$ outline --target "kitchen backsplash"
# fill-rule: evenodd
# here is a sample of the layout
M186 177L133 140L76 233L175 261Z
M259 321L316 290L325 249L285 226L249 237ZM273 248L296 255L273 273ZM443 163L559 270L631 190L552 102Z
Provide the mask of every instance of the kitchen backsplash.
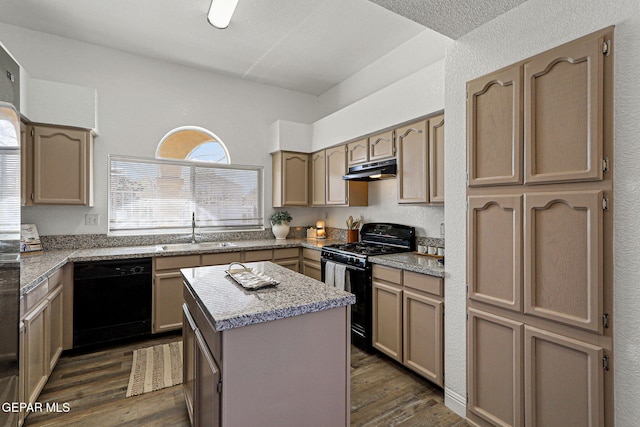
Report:
M190 241L192 235L147 235L125 236L108 236L104 234L80 234L78 235L58 235L40 236L42 245L45 250L109 247L138 246L178 243L186 243ZM248 240L262 240L275 239L270 228L260 231L212 233L197 234L198 241L225 241ZM327 239L342 241L347 241L347 229L327 227ZM444 247L444 239L423 237L416 237L416 244L431 246ZM287 238L291 239L306 238L306 231L310 226L297 226L291 228Z

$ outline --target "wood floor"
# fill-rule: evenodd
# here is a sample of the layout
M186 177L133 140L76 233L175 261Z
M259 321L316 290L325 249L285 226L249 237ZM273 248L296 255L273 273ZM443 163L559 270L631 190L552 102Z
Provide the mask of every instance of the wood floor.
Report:
M81 427L90 426L170 426L175 427L188 426L189 422L181 386L177 386L129 398L125 397L134 349L163 343L175 340L177 336L166 336L140 342L130 343L91 353L76 355L66 355L61 358L39 398L39 402L69 403L70 409L69 413L31 413L25 421L26 427L47 426ZM351 393L351 426L437 426L458 427L468 425L464 420L444 406L442 390L432 385L401 366L377 354L369 354L352 346Z

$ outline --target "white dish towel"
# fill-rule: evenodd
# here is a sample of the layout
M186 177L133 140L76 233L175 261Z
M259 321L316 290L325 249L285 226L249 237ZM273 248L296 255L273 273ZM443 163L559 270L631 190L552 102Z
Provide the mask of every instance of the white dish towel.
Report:
M336 263L329 261L328 260L325 264L325 279L324 281L326 285L331 286L335 286L335 277Z
M346 274L346 265L342 264L336 264L335 268L334 277L334 286L339 289L344 290L345 290Z

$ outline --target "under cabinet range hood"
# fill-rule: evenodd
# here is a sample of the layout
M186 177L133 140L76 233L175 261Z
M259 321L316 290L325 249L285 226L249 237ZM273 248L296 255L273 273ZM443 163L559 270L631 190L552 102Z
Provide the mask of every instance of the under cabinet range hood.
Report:
M348 169L348 174L343 176L343 180L364 181L372 181L391 178L395 178L397 171L397 164L396 159L387 160L378 162L372 162L353 166Z

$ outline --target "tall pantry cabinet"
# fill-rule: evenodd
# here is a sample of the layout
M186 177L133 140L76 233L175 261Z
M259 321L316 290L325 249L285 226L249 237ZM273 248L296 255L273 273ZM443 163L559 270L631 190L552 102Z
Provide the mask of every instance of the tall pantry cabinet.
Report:
M467 145L468 149L467 258L468 419L477 425L524 426L613 426L613 258L612 243L613 201L613 114L613 27L609 27L467 83Z

